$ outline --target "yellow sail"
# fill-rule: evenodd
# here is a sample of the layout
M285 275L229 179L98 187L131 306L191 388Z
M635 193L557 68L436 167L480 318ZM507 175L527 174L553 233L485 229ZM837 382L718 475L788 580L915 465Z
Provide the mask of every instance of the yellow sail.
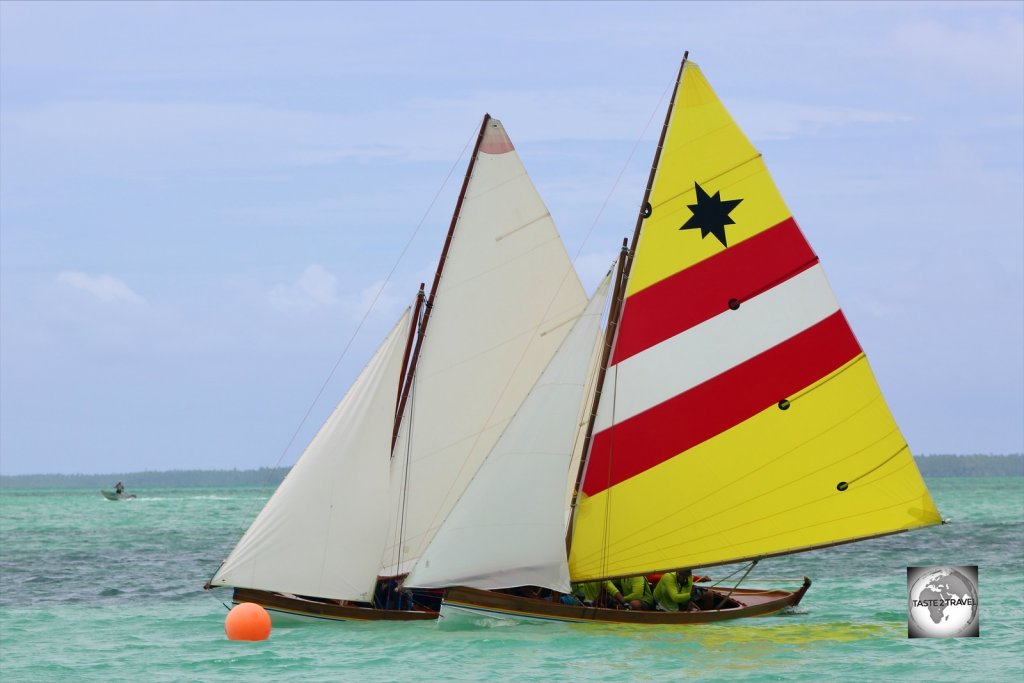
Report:
M601 398L576 511L569 567L574 580L630 575L683 567L700 567L811 549L941 523L940 517L862 351L838 305L816 256L798 228L759 155L728 113L694 63L684 64L625 292L626 296Z

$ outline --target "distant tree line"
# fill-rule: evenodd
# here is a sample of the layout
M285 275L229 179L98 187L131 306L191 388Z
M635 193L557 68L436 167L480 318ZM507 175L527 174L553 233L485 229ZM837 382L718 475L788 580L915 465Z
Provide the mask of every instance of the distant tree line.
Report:
M235 486L277 486L289 471L288 467L248 470L192 470L150 471L102 475L70 474L0 475L0 488L36 489L49 488L85 488L112 489L118 481L123 482L129 491L147 488L222 487ZM1024 454L998 455L938 455L916 456L915 460L922 475L926 477L995 476L1024 476Z
M926 477L973 476L979 477L996 476L1024 476L1024 454L996 455L974 454L976 455L938 455L916 456L915 460L922 475Z
M118 481L123 482L128 491L150 487L178 488L193 487L264 486L277 486L289 471L289 467L248 470L189 470L151 471L95 475L87 474L60 474L0 475L0 488L86 488L113 489Z

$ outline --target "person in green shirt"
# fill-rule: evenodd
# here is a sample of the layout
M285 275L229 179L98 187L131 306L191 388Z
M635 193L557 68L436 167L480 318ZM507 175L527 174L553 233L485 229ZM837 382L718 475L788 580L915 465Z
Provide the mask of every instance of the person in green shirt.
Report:
M645 576L641 576L627 577L620 580L622 603L630 609L642 610L649 610L654 608L654 600L650 586Z
M689 606L692 594L694 581L691 571L685 570L674 572L667 572L662 576L654 590L653 597L658 609L665 611L675 611L686 610Z
M595 581L575 583L572 584L573 593L587 606L593 606L604 607L620 592L617 586L609 580L603 581Z

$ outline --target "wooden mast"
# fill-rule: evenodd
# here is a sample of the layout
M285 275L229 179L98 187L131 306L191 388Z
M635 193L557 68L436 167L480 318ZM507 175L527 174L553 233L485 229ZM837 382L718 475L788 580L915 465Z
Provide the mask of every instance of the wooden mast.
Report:
M482 140L491 117L485 113L480 129L467 169L457 202L455 206L449 228L432 284L430 293L424 304L424 310L411 360L401 386L393 432L392 445L393 451L412 384L415 377L415 371L420 352L444 265L459 217L469 182L471 178Z
M401 372L397 388L396 407L396 413L401 399L408 367L408 363L419 319L420 313L425 297L425 283L421 283L416 298L412 314L410 327L406 345L401 364Z
M648 178L631 242L627 251L625 238L617 272L599 371L595 384L595 398L592 405L583 447L583 453L577 474L571 505L573 513L570 518L566 536L566 545L567 553L571 546L576 504L586 466L602 390L609 363L624 300L624 295L643 222L651 213L649 202L650 194L657 171L684 68L688 58L688 51L685 51L679 69Z
M685 51L680 65L672 95L669 103L659 140L652 163L651 169L633 234L629 255L625 269L624 280L628 280L633 259L635 255L639 237L644 220L650 216L652 210L649 204L650 195L664 145L671 116L674 109L675 99L678 92L684 68L688 58L688 51Z
M628 253L627 239L624 237L617 265L615 281L613 286L611 304L609 312L609 319L604 340L598 375L595 382L595 397L593 403L583 447L583 452L585 456L589 447L607 367L613 345L614 333L617 326L621 304L623 297L619 294L623 286L623 276ZM577 471L570 508L574 510L581 485L587 457L583 457ZM566 535L566 552L570 549L574 519L571 515Z

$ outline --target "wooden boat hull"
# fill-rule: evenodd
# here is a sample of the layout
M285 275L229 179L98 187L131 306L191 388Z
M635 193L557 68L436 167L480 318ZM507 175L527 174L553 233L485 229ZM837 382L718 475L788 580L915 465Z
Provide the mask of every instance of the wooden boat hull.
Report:
M437 620L439 612L420 608L409 610L386 610L352 604L342 605L335 601L320 600L292 595L235 587L232 599L233 604L248 602L259 604L267 610L273 619L288 617L336 621L418 621Z
M509 619L530 619L581 623L585 622L664 625L702 624L741 618L769 615L797 605L811 585L811 580L805 577L803 585L795 591L746 589L738 588L731 593L731 601L736 605L728 608L678 612L627 610L566 605L549 601L463 587L448 589L441 607L441 618L464 616ZM721 597L725 597L725 593L714 592Z
M119 494L113 491L105 490L101 490L101 494L108 500L116 501L119 500L127 500L136 498L136 494L125 494L123 493Z

